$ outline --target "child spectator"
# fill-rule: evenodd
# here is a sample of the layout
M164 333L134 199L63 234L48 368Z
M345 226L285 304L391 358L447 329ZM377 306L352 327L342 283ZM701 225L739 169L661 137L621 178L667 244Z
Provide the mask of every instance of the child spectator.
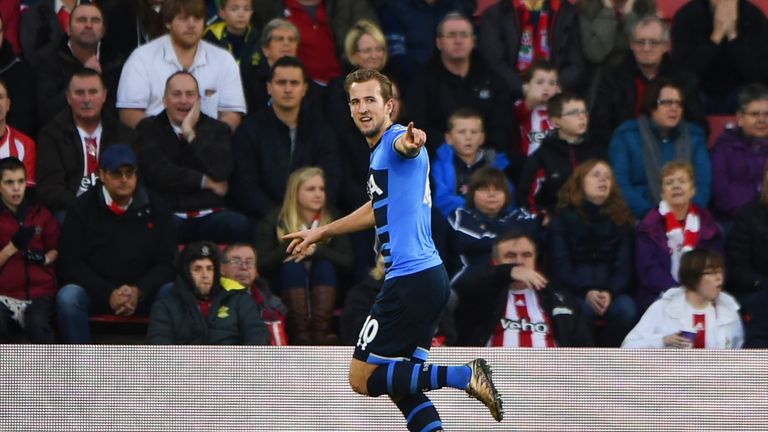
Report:
M538 227L536 217L524 211L511 210L512 196L506 176L500 171L492 167L484 167L473 174L470 179L466 196L466 205L455 210L449 217L449 222L452 228L449 241L451 253L458 254L462 265L454 280L471 270L485 265L490 261L492 246L497 236L502 234L514 227L522 227L534 238Z
M538 149L534 151L525 163L518 188L518 203L522 206L527 206L535 212L543 215L544 224L548 223L548 217L552 215L557 201L557 194L560 188L571 175L577 165L588 159L601 156L586 138L589 117L585 99L573 93L561 93L551 98L547 105L551 123L556 129L548 134Z
M512 165L511 172L513 180L518 180L524 163L528 156L537 150L546 136L546 132L552 129L548 114L547 103L552 96L560 92L557 68L551 63L547 61L537 61L521 75L524 81L522 88L524 97L516 101L514 105L514 111L516 122L519 126L520 136L519 146L514 150L518 151L512 157Z
M0 250L0 343L8 342L12 332L23 329L32 343L54 343L53 321L55 312L56 277L52 264L58 255L57 248L59 233L59 225L50 212L40 204L33 203L26 195L27 182L24 164L15 157L0 158L0 197L2 201L0 212L0 245L4 245Z
M485 166L492 166L501 170L505 169L510 162L504 153L497 153L492 149L482 149L485 139L482 116L477 112L467 108L462 108L455 111L448 119L448 130L445 134L445 142L436 150L436 157L432 166L432 177L435 183L435 196L434 203L446 218L464 204L470 178L473 173Z
M253 0L221 0L218 11L218 16L223 20L209 25L206 29L203 36L205 40L228 50L233 56L238 64L258 64L260 60L258 32L250 22L253 11Z
M289 177L282 207L275 210L265 217L261 225L258 248L261 257L260 264L263 273L278 277L280 292L288 309L288 337L292 344L305 345L310 343L327 345L338 343L338 338L331 330L331 319L336 300L338 272L351 268L353 257L348 239L344 235L311 247L303 261L295 262L287 252L289 242L282 239L285 234L330 223L335 218L326 201L324 170L316 167L305 167L294 171Z

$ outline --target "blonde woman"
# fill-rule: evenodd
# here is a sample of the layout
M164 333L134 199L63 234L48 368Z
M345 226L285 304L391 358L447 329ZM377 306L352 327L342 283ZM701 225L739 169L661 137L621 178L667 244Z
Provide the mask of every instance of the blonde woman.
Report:
M308 257L301 262L286 260L289 256L286 251L289 242L281 241L282 236L289 233L330 223L333 219L333 212L327 207L323 169L315 167L305 167L294 171L289 177L283 205L265 217L261 224L258 247L260 258L260 271L272 279L282 296L288 310L288 335L290 344L336 344L338 339L331 329L331 317L335 306L338 272L347 270L351 267L353 256L348 240L343 236L313 246L307 253Z

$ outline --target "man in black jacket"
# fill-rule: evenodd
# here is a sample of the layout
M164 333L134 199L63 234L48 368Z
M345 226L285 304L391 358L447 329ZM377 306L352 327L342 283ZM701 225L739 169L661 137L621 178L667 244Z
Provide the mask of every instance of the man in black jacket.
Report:
M37 143L37 192L39 200L56 215L59 220L63 220L64 210L78 197L96 184L99 154L116 142L132 145L135 140L135 133L118 121L115 115L104 109L107 93L103 80L97 71L85 68L74 73L70 79L66 92L68 107L62 111L48 124L41 130Z
M181 252L178 268L179 275L169 295L161 299L153 306L148 331L148 342L152 344L177 345L266 345L270 342L266 326L262 319L261 307L257 306L250 294L249 289L233 279L221 278L219 267L220 256L216 245L208 242L202 242L189 245Z
M498 74L489 68L484 60L475 51L474 35L472 22L466 17L458 13L448 13L438 26L436 44L438 51L427 66L414 78L406 95L406 104L415 124L424 129L427 134L427 148L432 156L436 149L444 140L448 117L459 108L472 108L481 114L487 133L485 146L500 151L507 151L511 148L510 135L513 129L509 123L513 119L511 95L509 88Z
M578 301L567 292L559 290L547 281L545 277L536 271L536 244L532 237L522 231L514 230L499 237L493 248L493 263L486 268L461 279L454 288L459 296L456 318L459 335L458 345L475 346L538 347L581 347L593 345L591 333L582 315Z
M698 77L708 114L733 114L738 109L737 94L741 87L747 84L758 82L765 82L768 71L768 20L762 11L752 2L745 0L692 0L680 8L674 17L674 25L672 31L673 56L678 63L688 68Z
M70 208L63 225L59 246L58 274L63 285L57 295L58 322L64 341L71 343L90 343L90 333L88 321L90 314L111 313L122 316L148 313L152 302L163 285L173 281L173 259L176 248L176 238L170 210L138 184L136 155L125 144L114 144L100 155L99 177L102 181L78 198Z
M233 149L235 160L232 197L239 208L253 218L260 219L282 204L288 177L296 169L308 166L319 166L324 170L328 203L334 206L341 180L338 148L332 130L319 113L301 107L308 88L307 77L303 64L295 57L285 56L276 61L273 66L267 88L272 100L272 104L248 116L237 131L233 140Z
M99 7L91 3L82 3L73 9L69 21L68 39L64 37L55 48L47 51L40 59L35 69L37 76L37 103L39 124L44 125L56 116L66 106L65 91L70 78L74 72L85 67L93 69L101 74L107 90L107 107L115 115L115 96L124 58L118 55L109 45L102 42L105 32L103 15Z
M163 101L166 109L157 115L143 119L137 127L140 164L147 186L169 202L175 214L175 220L178 226L178 239L180 243L205 240L221 243L249 242L254 239L250 222L245 216L225 208L225 197L229 188L229 179L233 165L229 129L227 125L200 112L201 99L197 80L189 72L179 71L168 77Z
M642 18L634 25L630 39L631 56L627 55L622 63L605 71L598 86L592 109L590 133L591 139L604 150L608 148L613 132L622 122L636 118L641 112L643 95L650 81L660 77L667 77L680 87L683 92L684 112L685 119L701 126L706 130L707 124L703 107L700 101L696 76L673 63L670 53L670 33L668 24L656 16L647 16Z

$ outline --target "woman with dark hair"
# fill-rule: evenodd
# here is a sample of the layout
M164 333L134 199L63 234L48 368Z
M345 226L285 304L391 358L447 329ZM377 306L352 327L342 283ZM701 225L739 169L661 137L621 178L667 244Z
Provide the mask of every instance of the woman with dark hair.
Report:
M744 342L744 332L739 312L740 306L732 296L722 291L724 266L722 256L713 250L702 248L698 248L684 254L680 260L680 282L681 286L667 290L662 297L653 303L640 320L636 327L628 334L622 345L623 348L688 348L711 349L731 349L740 348Z
M634 216L640 219L661 201L660 191L659 171L666 162L673 161L690 162L695 169L696 196L694 200L701 208L707 208L711 186L711 169L705 134L699 127L684 120L684 105L683 92L679 86L667 78L658 78L649 84L644 94L642 114L636 119L626 121L614 131L609 148L609 160L613 168L617 183Z
M175 345L268 345L269 339L266 327L261 318L261 312L250 294L250 290L233 280L220 277L220 257L218 246L209 242L201 242L186 246L178 258L178 277L169 295L156 301L151 312L147 338L150 344Z
M768 87L762 84L750 84L741 90L738 97L739 109L737 113L738 121L738 128L725 130L717 139L711 151L712 165L712 187L713 209L720 222L728 222L736 215L739 209L754 199L761 191L766 164L768 160Z
M466 206L457 209L449 216L448 221L452 229L450 233L449 248L451 255L460 257L461 267L453 281L475 268L483 268L490 262L493 243L497 236L515 227L521 227L535 237L538 230L538 221L535 216L524 211L511 209L512 198L507 178L503 172L493 167L483 167L471 175L466 196Z
M591 159L578 166L559 192L557 213L550 224L550 254L553 277L557 285L567 289L582 301L582 312L590 324L594 324L596 318L607 320L607 325L599 338L602 346L618 346L637 319L635 303L628 294L632 272L632 229L634 220L615 183L611 169L606 161Z
M657 208L649 212L637 228L636 262L639 282L638 293L638 304L642 312L667 289L679 286L678 271L682 254L695 248L702 247L712 248L719 252L723 251L723 240L713 216L705 209L692 202L697 189L694 185L694 170L688 162L669 162L661 169L660 177L661 200Z

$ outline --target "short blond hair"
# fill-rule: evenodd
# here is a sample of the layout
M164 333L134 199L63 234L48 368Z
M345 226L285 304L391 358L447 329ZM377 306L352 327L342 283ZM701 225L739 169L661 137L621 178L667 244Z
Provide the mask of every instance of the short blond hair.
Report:
M366 19L360 19L353 25L347 33L344 42L344 47L345 55L350 62L353 55L357 52L357 48L360 38L364 35L368 35L372 37L376 43L384 47L384 57L383 61L386 65L388 48L385 37L381 29L374 23Z

